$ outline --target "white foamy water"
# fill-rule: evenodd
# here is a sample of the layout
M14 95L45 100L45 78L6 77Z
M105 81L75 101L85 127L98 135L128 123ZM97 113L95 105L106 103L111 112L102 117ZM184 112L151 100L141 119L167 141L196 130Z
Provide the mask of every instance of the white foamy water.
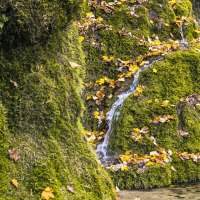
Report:
M102 143L97 146L96 152L99 156L102 163L106 163L107 162L109 158L108 151L108 146L111 132L112 132L113 125L118 119L119 114L124 101L126 100L129 95L134 93L135 92L138 85L138 82L139 76L143 71L151 66L155 63L162 59L163 58L159 58L140 68L134 76L134 79L129 89L118 96L117 99L112 106L112 107L108 113L107 114L107 118L106 118L108 125L108 130L105 135L104 140Z
M185 38L184 35L183 29L184 23L180 26L180 30L181 38L182 38L180 42L181 42L182 48L182 49L186 49L188 47L188 43Z

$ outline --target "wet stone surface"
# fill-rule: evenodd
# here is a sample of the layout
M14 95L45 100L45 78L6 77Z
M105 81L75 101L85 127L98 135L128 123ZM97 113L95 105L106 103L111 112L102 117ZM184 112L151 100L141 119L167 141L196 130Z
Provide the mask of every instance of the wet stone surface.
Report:
M121 191L119 194L121 198L121 200L161 200L178 200L182 199L191 200L200 200L200 184L196 184L198 185L180 186L172 186L168 188L164 188L148 190L141 191L137 190L131 191Z

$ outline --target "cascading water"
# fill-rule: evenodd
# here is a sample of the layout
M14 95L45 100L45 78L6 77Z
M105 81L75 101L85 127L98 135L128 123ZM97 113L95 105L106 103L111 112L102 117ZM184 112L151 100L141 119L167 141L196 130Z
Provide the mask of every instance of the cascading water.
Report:
M184 35L183 29L184 25L184 23L180 26L180 30L181 38L182 38L180 42L181 42L182 48L182 49L186 49L188 47L188 43L185 38Z
M99 144L97 147L96 152L99 156L102 163L106 163L108 160L110 156L108 154L108 147L110 135L112 131L112 129L114 122L116 122L120 113L120 110L125 100L129 95L134 93L135 92L138 85L138 82L139 76L143 71L151 66L155 63L162 59L160 58L157 59L139 69L135 75L134 76L134 80L131 85L129 89L129 90L126 91L119 95L117 101L115 101L110 110L107 114L107 118L106 119L108 123L108 130L105 135L103 143Z
M113 125L118 119L119 113L120 115L120 110L122 107L123 103L129 95L135 92L138 85L138 83L139 75L146 69L150 67L155 63L162 59L163 58L157 58L157 59L139 69L135 75L134 74L134 79L129 89L118 96L118 99L115 101L110 110L107 114L107 118L106 119L108 123L108 130L105 135L104 140L102 143L97 146L96 153L98 154L101 161L104 165L107 165L111 157L108 153L108 146L111 132L112 132ZM180 26L180 30L181 38L182 38L180 42L182 46L182 49L186 49L188 47L188 43L185 38L184 35L183 31L184 23Z

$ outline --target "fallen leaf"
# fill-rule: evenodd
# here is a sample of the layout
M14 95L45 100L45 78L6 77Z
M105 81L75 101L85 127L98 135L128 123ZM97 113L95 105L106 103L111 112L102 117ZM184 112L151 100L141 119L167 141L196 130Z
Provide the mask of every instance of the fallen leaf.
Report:
M189 134L187 131L183 130L178 130L178 134L184 137L188 136Z
M178 171L172 166L171 169L174 171Z
M122 168L121 166L121 171L128 171L129 169L129 167L127 166L123 166Z
M94 15L91 11L90 13L86 13L86 16L87 18L94 17Z
M157 69L153 68L153 73L157 73Z
M76 192L72 186L67 186L67 190L72 193L75 194Z
M53 195L54 190L48 187L46 188L42 191L42 196L41 194L42 198L42 199L49 200L50 198L54 198L54 193Z
M19 152L15 149L10 149L8 150L11 160L12 158L15 162L19 160L20 158Z
M163 107L167 107L169 105L169 101L168 100L164 100L166 101L163 101L161 106Z
M17 82L10 79L10 82L13 83L14 86L17 87L18 87L18 86Z
M97 111L96 110L93 114L95 119L98 119L99 118L99 114L101 114Z
M11 184L17 188L19 188L19 184L17 180L16 179L12 179L14 180L11 180Z
M72 68L76 68L76 67L80 66L80 65L74 62L69 61L69 63Z
M84 36L79 36L80 43L81 42L83 42L85 38Z

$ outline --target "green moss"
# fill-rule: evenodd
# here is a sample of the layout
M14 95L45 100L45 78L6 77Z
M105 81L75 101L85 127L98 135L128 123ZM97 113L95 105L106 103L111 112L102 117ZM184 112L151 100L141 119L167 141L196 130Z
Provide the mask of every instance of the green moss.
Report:
M189 16L191 14L192 10L192 5L190 0L185 0L181 1L182 2L176 4L175 7L175 9L174 9L177 16Z
M140 76L140 84L145 86L144 93L138 97L131 95L126 100L124 104L118 120L114 127L113 131L111 135L109 147L115 152L122 154L127 151L138 154L147 154L152 151L156 151L157 148L149 138L152 134L156 139L157 145L163 148L172 150L173 151L195 153L199 152L199 109L195 107L189 106L184 107L180 117L177 113L177 105L181 97L185 97L195 93L199 94L199 90L200 88L198 84L200 72L200 64L199 53L192 50L188 51L180 51L172 54L160 61L150 68L144 71ZM199 179L197 176L195 179L195 170L199 171L199 164L195 163L192 161L183 161L179 158L174 157L169 166L174 166L177 171L175 173L172 169L167 175L162 170L155 173L152 172L151 176L156 179L157 176L164 176L167 181L166 183L158 180L154 182L149 179L148 176L144 176L144 182L140 182L140 186L137 185L135 181L139 179L140 175L135 175L135 179L127 172L119 172L114 175L114 181L120 180L118 184L123 188L140 187L147 187L162 186L170 184L172 182L185 182ZM131 137L131 132L133 128L142 128L147 125L150 129L149 137L147 134L142 140L136 140ZM153 124L149 121L157 116L162 116L164 115L170 115L174 116L174 120L163 124ZM188 131L189 135L186 137L179 136L177 132L180 127L181 122L181 128ZM161 106L163 100L169 100L172 106L164 107ZM153 68L157 69L157 73L153 73ZM126 178L130 175L132 178Z
M22 45L9 51L1 48L1 57L0 61L1 67L1 82L0 87L2 102L7 111L7 115L10 134L9 135L9 140L4 142L4 153L2 157L5 161L8 156L7 151L8 147L18 149L21 159L15 163L13 168L9 168L9 174L6 170L9 166L9 162L0 162L4 164L0 167L5 170L5 174L1 174L0 180L0 195L2 199L40 199L41 193L46 187L50 187L54 189L54 194L56 199L114 199L115 195L112 182L105 171L101 169L91 148L87 144L82 134L83 130L82 126L80 122L83 116L84 106L82 100L85 59L78 36L77 28L73 22L67 30L59 31L51 36L45 45L35 45L31 47ZM9 183L13 178L17 179L21 187L17 190ZM67 186L72 186L75 190L77 194L72 194L67 190ZM70 61L78 63L80 66L72 68L69 63ZM17 81L18 88L14 86L12 81Z
M65 1L61 0L51 1L47 0L43 1L37 1L27 0L29 1L18 0L10 1L8 0L3 3L1 1L1 11L6 17L7 20L2 21L1 32L1 42L6 46L10 45L11 46L24 42L27 44L40 42L41 43L48 39L52 32L65 28L68 23L73 19L80 17L85 6L83 0L69 0Z
M111 173L111 177L112 176L114 180L116 185L122 189L134 189L132 188L140 189L144 189L156 187L161 187L166 186L171 184L171 171L169 167L170 166L164 167L159 167L161 166L155 164L150 167L149 167L143 172L139 172L137 168L134 168L130 170L125 172L121 171L115 173ZM156 176L154 175L157 174Z
M3 194L8 192L8 188L7 188L9 183L8 179L9 177L10 165L12 165L8 158L8 150L7 152L9 145L9 137L7 125L5 114L5 110L3 108L1 103L0 106L0 149L1 153L0 158L0 164L1 176L0 183L1 187L0 189L0 193Z

